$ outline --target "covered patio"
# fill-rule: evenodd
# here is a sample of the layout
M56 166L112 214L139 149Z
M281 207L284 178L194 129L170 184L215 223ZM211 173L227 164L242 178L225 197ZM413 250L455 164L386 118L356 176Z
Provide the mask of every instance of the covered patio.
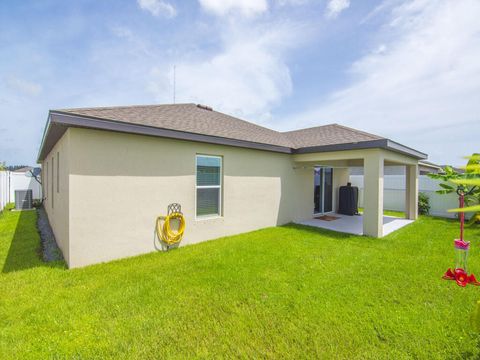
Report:
M330 221L316 219L319 214L312 210L310 218L297 219L296 223L343 232L374 237L382 237L416 220L418 216L417 210L418 196L418 160L426 158L425 154L386 139L381 141L372 141L317 147L294 155L295 166L300 169L331 168L333 172L332 189L333 209L327 214L338 218ZM384 166L405 166L406 199L405 204L405 219L383 215L383 188ZM349 169L353 166L364 166L364 210L363 215L350 216L337 214L339 198L339 188L349 183ZM312 183L311 189L313 198L314 187Z
M335 213L328 216L336 219L326 220L322 219L319 217L297 222L298 224L316 227L330 230L340 232L357 235L364 235L363 224L363 215L349 216ZM382 220L383 222L383 237L413 222L413 220L391 216L386 216L384 215Z

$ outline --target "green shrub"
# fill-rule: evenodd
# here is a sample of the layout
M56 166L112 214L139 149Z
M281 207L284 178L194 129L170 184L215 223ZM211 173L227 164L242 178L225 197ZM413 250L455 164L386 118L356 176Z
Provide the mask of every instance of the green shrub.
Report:
M418 213L422 215L428 215L430 210L429 198L425 193L421 193L420 191L418 198Z

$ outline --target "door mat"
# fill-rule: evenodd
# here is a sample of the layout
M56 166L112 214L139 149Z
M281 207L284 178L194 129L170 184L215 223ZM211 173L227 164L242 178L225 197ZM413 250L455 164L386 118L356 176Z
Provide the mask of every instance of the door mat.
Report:
M332 216L328 215L322 215L324 216L315 217L315 219L317 219L327 221L331 221L339 219L339 217Z

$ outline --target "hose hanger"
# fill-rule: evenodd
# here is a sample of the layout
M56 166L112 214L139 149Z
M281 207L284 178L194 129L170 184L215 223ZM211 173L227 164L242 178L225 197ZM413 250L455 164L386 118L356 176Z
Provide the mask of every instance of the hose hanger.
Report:
M186 222L183 214L181 210L181 205L177 203L173 203L167 206L167 216L158 216L156 220L156 234L160 242L161 242L165 245L167 250L172 246L179 243L183 238ZM178 223L177 230L173 229L172 223Z

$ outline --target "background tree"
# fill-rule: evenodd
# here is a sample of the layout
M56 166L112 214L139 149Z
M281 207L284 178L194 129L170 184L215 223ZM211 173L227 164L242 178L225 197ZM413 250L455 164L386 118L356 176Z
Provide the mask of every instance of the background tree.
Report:
M28 171L28 176L30 176L36 180L41 186L42 184L40 174L39 168L35 168L33 169Z

